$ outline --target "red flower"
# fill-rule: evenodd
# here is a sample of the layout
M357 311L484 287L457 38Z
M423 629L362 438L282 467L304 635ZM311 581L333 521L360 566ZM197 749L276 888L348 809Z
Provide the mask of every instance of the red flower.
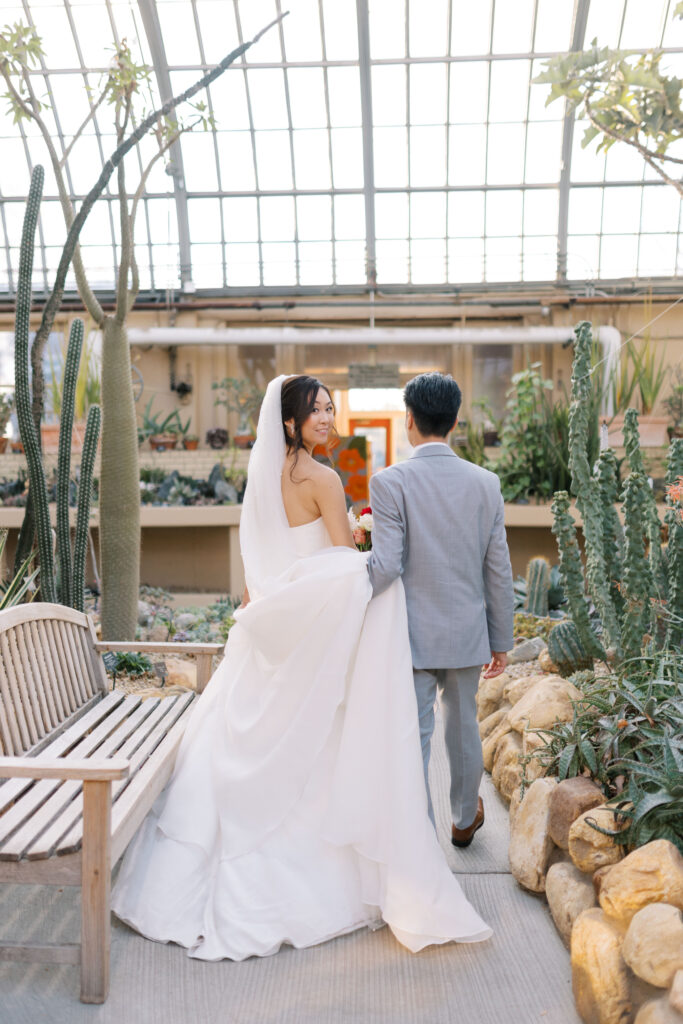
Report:
M368 514L372 514L372 510L369 506L367 507L362 509L360 513L360 515Z

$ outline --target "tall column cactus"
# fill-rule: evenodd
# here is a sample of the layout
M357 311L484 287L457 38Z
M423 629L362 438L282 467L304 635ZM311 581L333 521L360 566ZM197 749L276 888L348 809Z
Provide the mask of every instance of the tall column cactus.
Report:
M39 554L41 595L45 601L56 602L52 535L49 517L48 495L42 462L39 437L33 418L29 374L29 337L31 298L31 287L35 234L44 180L44 169L38 164L33 170L24 219L21 242L15 320L15 398L18 423L27 461L30 491L35 515Z
M548 597L550 586L550 566L547 560L541 557L537 557L530 560L527 567L526 580L527 587L524 611L534 616L543 617L547 616L549 612L549 604Z
M586 545L586 571L588 587L601 620L607 644L618 652L620 641L619 621L610 591L610 585L603 547L603 524L599 483L591 474L588 458L588 443L592 385L591 362L592 339L590 323L582 320L575 329L575 354L572 373L572 398L569 416L569 466L572 476L572 490L576 497L576 503L583 520L583 529Z
M585 592L583 571L574 521L570 513L570 501L567 491L560 491L555 493L552 505L553 519L552 531L557 539L560 558L560 569L571 618L577 629L580 642L587 655L604 659L606 654L591 626Z
M683 527L676 513L676 509L672 505L667 508L665 519L668 531L668 540L666 552L666 564L668 588L668 609L667 642L674 648L683 641ZM673 438L669 451L666 481L667 486L675 485L683 475L683 438Z
M84 570L92 486L92 470L99 437L100 411L96 405L90 408L83 452L76 537L76 564L72 573L69 513L70 457L72 435L74 396L83 339L83 321L75 320L71 329L65 369L58 456L57 523L59 565L59 588L56 582L47 488L39 441L39 433L33 416L29 368L29 335L31 296L31 285L35 232L44 178L43 168L38 164L33 171L24 221L21 247L15 323L15 397L20 433L26 454L39 550L41 596L45 601L66 604L82 610L84 602Z
M101 411L99 406L94 405L89 408L81 460L77 516L71 589L71 604L76 610L84 611L85 586L85 572L94 465L99 440L101 421Z
M629 473L624 489L625 543L623 583L624 610L622 624L622 639L624 656L635 657L640 653L644 634L650 630L652 619L650 596L652 588L651 570L645 553L644 532L645 506L642 489L648 485L639 471Z
M631 471L637 474L641 491L640 501L644 522L644 528L648 543L648 557L653 585L661 596L666 589L666 585L661 544L661 527L653 491L648 482L641 450L637 410L630 408L625 411L624 422L624 444Z
M623 599L618 585L622 576L623 560L623 531L615 505L618 499L617 461L613 450L609 448L601 452L598 459L597 470L603 526L604 550L605 564L612 598L618 615L623 611Z
M58 589L60 602L66 605L72 605L71 585L72 581L71 546L69 515L71 452L75 394L82 349L84 330L83 320L77 319L72 323L64 368L60 423L57 483L57 544L58 566Z

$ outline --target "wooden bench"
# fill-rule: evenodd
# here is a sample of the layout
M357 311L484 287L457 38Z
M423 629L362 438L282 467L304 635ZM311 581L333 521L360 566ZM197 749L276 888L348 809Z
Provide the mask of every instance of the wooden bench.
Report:
M101 654L107 650L186 654L197 657L197 689L200 693L211 675L212 656L222 653L223 644L159 643L98 643L91 619L83 614L57 604L35 603L0 611L0 884L81 885L81 944L25 943L21 945L0 942L0 960L80 964L82 1002L104 1003L109 989L111 871L171 775L177 749L197 696L191 690L181 696L146 699L110 689Z

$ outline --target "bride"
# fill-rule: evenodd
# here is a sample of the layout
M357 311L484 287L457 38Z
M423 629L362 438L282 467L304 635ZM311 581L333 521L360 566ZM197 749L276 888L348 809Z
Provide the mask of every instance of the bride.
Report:
M372 601L366 555L355 551L339 477L310 456L315 445L326 441L333 426L334 409L328 389L310 376L279 377L269 383L259 419L257 439L252 453L239 533L248 589L229 636L223 660L197 704L182 741L172 778L126 852L111 899L115 914L149 939L183 945L192 957L211 960L275 954L283 942L303 948L365 926L375 928L386 922L398 940L414 953L432 943L485 941L493 932L470 905L448 866L428 816L403 586L400 579Z

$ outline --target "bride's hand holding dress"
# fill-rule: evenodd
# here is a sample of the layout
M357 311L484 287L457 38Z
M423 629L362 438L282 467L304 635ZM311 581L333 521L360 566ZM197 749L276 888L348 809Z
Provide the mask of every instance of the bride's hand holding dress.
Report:
M274 954L283 942L306 947L363 926L387 923L400 941L413 952L433 943L482 941L492 935L451 873L428 817L403 587L399 579L373 601L365 556L353 549L342 491L329 476L328 491L302 491L301 522L290 525L283 497L288 487L281 393L284 377L269 384L251 457L240 534L250 601L236 613L223 660L198 703L180 747L173 777L127 851L113 893L113 910L145 936L186 946L192 956L210 960Z

